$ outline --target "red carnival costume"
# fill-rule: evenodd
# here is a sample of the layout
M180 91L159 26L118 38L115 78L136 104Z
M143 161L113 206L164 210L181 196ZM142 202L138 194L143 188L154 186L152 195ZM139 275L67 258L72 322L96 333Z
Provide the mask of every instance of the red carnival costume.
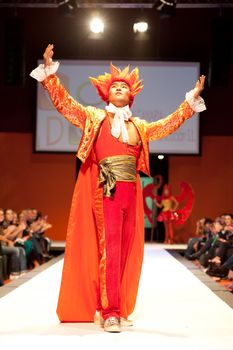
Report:
M108 115L106 111L92 107L84 107L74 100L66 91L55 74L51 74L42 81L43 86L47 90L56 109L73 124L83 130L83 134L77 154L82 163L75 189L72 202L67 234L65 255L61 286L57 310L58 318L64 322L93 321L93 316L96 310L101 310L104 318L110 315L127 318L134 310L143 257L144 231L143 202L139 174L139 169L149 176L149 157L148 142L162 138L172 133L189 118L193 115L194 111L186 99L175 112L166 118L152 123L133 117L129 119L134 125L140 138L139 146L132 146L121 142L111 135ZM134 96L142 89L141 83L138 79L138 70L134 69L129 75L128 67L122 71L111 65L111 74L106 74L95 79L91 78L101 97L108 103L108 93L110 85L115 81L123 81L127 83L131 91L130 104L132 104ZM124 167L124 162L129 167L135 168L135 173L129 174ZM115 167L119 173L115 175Z
M163 187L163 192L161 196L155 194L155 190L161 186L161 183L157 186L150 184L145 187L143 191L145 213L150 223L152 224L152 210L147 206L146 198L149 197L153 200L156 205L162 208L162 209L157 218L158 221L164 223L165 231L165 243L173 243L173 225L176 226L182 225L188 218L192 210L194 198L192 187L186 182L182 181L180 185L182 190L180 195L174 196L173 197L172 192L171 185L165 184ZM177 210L179 203L186 201L182 208Z

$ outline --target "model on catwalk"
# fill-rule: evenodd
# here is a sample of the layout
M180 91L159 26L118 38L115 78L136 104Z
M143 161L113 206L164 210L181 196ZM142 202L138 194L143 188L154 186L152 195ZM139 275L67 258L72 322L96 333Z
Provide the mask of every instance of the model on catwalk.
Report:
M82 162L73 196L67 234L63 272L57 310L58 316L61 322L94 322L103 325L104 330L110 332L121 332L121 326L133 325L128 316L134 311L143 257L144 233L143 200L140 185L139 170L149 175L149 157L148 142L160 139L174 132L196 112L204 111L205 106L200 94L204 87L205 75L199 78L193 90L186 94L186 98L174 113L159 121L149 123L132 115L130 108L136 95L141 91L142 87L137 67L129 74L129 67L121 70L111 64L110 69L111 73L90 79L100 96L107 104L104 110L90 106L85 107L73 99L64 88L56 74L59 63L52 61L54 47L50 43L44 53L44 63L35 69L30 75L40 81L48 92L55 107L62 115L83 132L77 155Z

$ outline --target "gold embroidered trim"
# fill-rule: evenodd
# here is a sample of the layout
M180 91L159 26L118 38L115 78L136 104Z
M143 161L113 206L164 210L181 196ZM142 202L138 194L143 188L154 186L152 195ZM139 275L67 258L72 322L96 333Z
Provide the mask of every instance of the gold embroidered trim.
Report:
M105 233L104 219L103 208L103 188L97 188L95 193L94 200L94 208L97 228L98 242L99 253L100 257L99 266L99 274L100 288L100 292L101 304L104 309L108 307L108 301L106 283L106 256Z

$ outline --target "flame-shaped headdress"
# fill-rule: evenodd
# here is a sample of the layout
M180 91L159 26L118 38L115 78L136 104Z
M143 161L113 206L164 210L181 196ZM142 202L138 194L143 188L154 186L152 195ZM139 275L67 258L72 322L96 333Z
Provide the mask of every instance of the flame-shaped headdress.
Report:
M132 73L129 73L129 66L128 66L122 70L116 67L111 63L110 64L110 69L111 73L106 73L103 75L98 76L98 78L89 77L92 83L96 88L100 97L106 102L108 103L109 101L109 90L112 83L116 81L123 81L128 84L128 85L130 89L130 106L132 105L134 98L134 96L140 92L143 87L143 85L141 85L142 80L139 80L139 70L137 67L130 72Z

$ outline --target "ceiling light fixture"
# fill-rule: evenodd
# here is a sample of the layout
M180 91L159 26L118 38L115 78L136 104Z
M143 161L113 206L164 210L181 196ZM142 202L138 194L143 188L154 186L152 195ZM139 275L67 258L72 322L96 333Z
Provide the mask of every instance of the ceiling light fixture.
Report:
M134 23L133 28L134 32L137 33L137 32L142 33L146 32L148 29L148 23L144 21L142 21L140 22Z
M104 31L104 22L98 17L96 17L92 19L90 23L90 28L91 32L95 33L96 34L103 33Z

